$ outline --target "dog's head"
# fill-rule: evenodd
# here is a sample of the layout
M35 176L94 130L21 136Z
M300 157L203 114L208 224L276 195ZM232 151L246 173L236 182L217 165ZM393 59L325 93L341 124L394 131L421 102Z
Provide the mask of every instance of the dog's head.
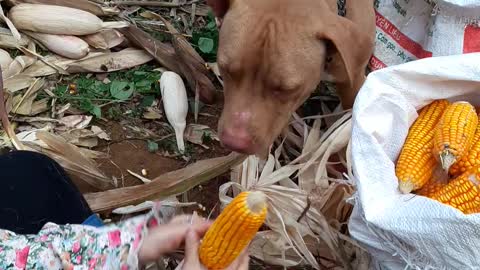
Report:
M348 81L354 77L359 65L358 44L351 43L358 37L357 31L349 21L335 14L327 4L322 1L302 0L207 0L215 14L221 21L219 47L217 60L224 83L224 108L219 123L219 133L221 141L227 148L241 153L264 155L272 143L286 125L292 113L306 100L321 81L327 54L338 55Z

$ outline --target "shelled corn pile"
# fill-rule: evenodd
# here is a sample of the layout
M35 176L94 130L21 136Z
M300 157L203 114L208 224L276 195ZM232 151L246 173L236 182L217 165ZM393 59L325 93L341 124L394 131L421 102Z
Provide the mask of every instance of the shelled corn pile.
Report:
M446 100L436 100L422 109L418 117L410 129L396 165L396 174L398 178L400 191L405 194L413 192L419 195L425 196L456 208L466 214L480 213L480 132L479 117L474 106L467 102L461 101L452 103Z

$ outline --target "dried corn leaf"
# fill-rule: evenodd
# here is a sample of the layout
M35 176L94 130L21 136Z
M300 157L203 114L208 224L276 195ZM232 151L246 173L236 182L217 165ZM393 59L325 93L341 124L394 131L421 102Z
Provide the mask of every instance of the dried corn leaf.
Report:
M249 247L250 254L260 260L270 265L282 265L285 267L292 267L300 265L302 263L302 259L297 255L285 240L282 234L270 230L268 231L262 231L258 233L252 241Z
M17 41L10 30L6 28L1 28L0 26L0 48L9 49L15 49L21 46L27 46L31 41L31 40L28 36L21 34L20 35L20 39Z
M13 101L13 106L12 113L17 114L24 115L28 115L28 116L32 115L32 105L38 94L38 93L44 85L45 81L44 79L36 79L35 81L25 93L24 95L18 95L14 96Z
M142 50L128 48L118 52L106 53L96 56L84 58L74 62L68 65L66 71L73 74L76 73L100 73L111 72L130 68L144 64L152 60L154 58L149 54Z
M41 61L53 68L57 72L60 74L65 75L69 75L64 68L61 67L49 62L44 59L46 58L35 52L37 51L29 49L22 47L18 49L23 52L27 55L29 56L38 58ZM36 43L31 43L34 44ZM86 57L89 55L85 56Z
M18 150L25 150L26 148L22 143L17 137L11 124L9 119L7 109L8 109L4 89L3 83L3 79L0 74L0 116L2 124L3 129L10 140L10 143ZM9 99L11 100L11 96L10 94ZM10 107L12 103L11 101L10 101Z
M63 137L67 142L77 146L90 148L94 147L98 145L98 137L91 130L85 129L74 129L59 134L59 136Z
M22 56L17 56L9 66L7 70L3 71L2 74L3 78L6 80L14 76L19 74L25 69L31 65L36 62L36 61L35 57L24 55L20 55Z
M85 194L86 199L93 211L98 212L106 211L120 207L140 203L150 199L160 199L180 194L185 192L197 185L210 180L215 177L224 173L234 166L241 162L246 157L232 152L230 155L222 157L200 161L182 169L164 174L154 179L149 183L137 186L122 188L96 193Z
M63 124L66 128L67 129L83 129L87 127L89 125L93 118L93 116L83 115L71 115L69 116L63 117L59 120L61 124ZM64 130L63 128L60 129Z
M341 223L343 223L347 221L353 207L353 206L345 201L352 196L353 192L353 187L349 185L342 183L334 182L326 189L318 187L313 190L309 195L311 201L312 207L321 211L329 222L334 221Z
M97 126L93 125L91 128L91 130L94 134L94 135L103 140L110 141L111 141L111 139L110 137L104 130Z
M263 165L258 158L252 156L248 158L232 172L232 181L221 186L219 196L223 207L231 201L232 197L226 195L230 189L237 190L259 190L265 193L268 198L269 214L265 223L270 230L259 233L251 244L250 255L272 264L286 267L307 264L316 269L330 268L335 269L366 269L369 260L365 258L365 254L355 242L341 233L345 230L342 225L349 217L351 210L351 205L347 204L346 199L353 193L353 188L348 180L327 178L325 183L314 181L318 171L323 173L328 164L326 160L338 151L346 151L349 147L350 115L346 114L335 123L321 136L319 130L321 121L316 121L313 128L305 134L305 149L294 161L282 166L278 159L282 150L282 143ZM300 186L296 186L291 179L297 173L301 181ZM346 161L345 166L351 167L350 161ZM361 256L360 260L354 260L356 255Z
M114 29L106 29L94 34L83 36L82 37L88 44L94 48L99 49L105 50L108 49L115 47L119 45L125 41L125 38L123 34L122 34L118 31Z
M13 36L15 41L18 42L21 40L21 35L16 28L9 18L6 16L5 15L2 7L0 4L0 19L6 23L11 32Z
M49 56L43 57L42 61L37 61L22 72L22 76L23 75L34 77L42 77L58 73L58 68L65 70L68 65L76 61L76 60L64 58L60 56L56 55L47 55ZM91 53L84 58L92 57L92 55L97 55L100 53Z
M198 94L201 101L205 103L210 104L215 101L216 89L212 82L211 74L206 63L200 55L195 50L183 35L167 20L160 15L159 15L150 11L151 15L162 21L172 35L172 43L176 53L185 65L186 70L186 74L184 74L187 78L191 75L196 84L190 87Z
M205 148L205 149L209 149L209 147L208 146L204 144L204 139L209 140L213 140L220 141L217 135L216 134L209 126L196 124L189 124L186 129L184 135L186 139L190 142L201 146Z
M23 89L28 88L35 82L35 78L26 75L20 74L9 78L4 81L4 88L10 93L14 93L18 91Z
M310 166L312 167L304 168L298 177L299 179L299 185L302 190L309 192L315 188L315 183L313 180L315 176L315 166ZM313 125L311 131L306 138L305 144L302 150L302 154L310 153L313 149L313 147L320 139L320 130L321 122L320 120L316 120Z
M50 99L48 98L43 98L43 99L35 101L32 103L30 116L32 116L37 115L46 111L49 109L49 103Z
M94 161L86 157L79 148L66 142L62 137L43 131L38 131L36 134L37 138L48 146L41 151L55 160L69 172L75 175L85 183L94 188L100 190L106 190L114 187L110 179L103 174L97 167Z
M143 115L143 118L151 120L160 119L162 118L162 114L160 110L156 108L151 107L147 107Z
M215 75L217 79L223 87L224 84L217 61L213 63L207 63L208 67Z
M81 153L86 157L90 159L104 159L109 158L109 155L106 153L83 148L79 148Z
M120 12L118 8L114 7L107 7L88 0L6 0L11 5L17 5L23 3L35 4L39 4L56 5L69 7L83 10L94 14L98 16L115 15Z

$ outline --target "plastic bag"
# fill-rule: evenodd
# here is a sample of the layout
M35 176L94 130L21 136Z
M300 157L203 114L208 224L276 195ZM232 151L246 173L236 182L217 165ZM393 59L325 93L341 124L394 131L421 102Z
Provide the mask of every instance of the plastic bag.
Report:
M404 269L408 266L418 269L480 269L480 214L465 215L456 209L425 197L408 194L403 195L398 190L398 181L395 175L395 163L406 138L409 128L418 115L417 111L435 99L464 100L471 102L475 106L480 105L480 53L428 58L382 69L371 73L360 91L353 109L352 124L352 154L353 170L358 189L356 194L355 205L349 224L352 237L365 246L378 264L384 269Z
M429 57L455 55L467 53L480 52L480 1L475 0L375 0L376 18L376 45L373 56L370 61L369 66L372 70L375 70L389 66L401 64L415 60Z

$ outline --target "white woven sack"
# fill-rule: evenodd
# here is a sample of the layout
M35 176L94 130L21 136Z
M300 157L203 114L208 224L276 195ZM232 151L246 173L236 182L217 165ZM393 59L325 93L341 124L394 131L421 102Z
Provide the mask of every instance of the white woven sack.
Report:
M357 98L353 111L352 150L353 171L358 187L355 202L355 207L349 225L353 237L367 248L382 269L404 269L409 266L413 269L480 269L480 215L465 215L454 208L424 197L410 194L402 195L398 190L398 181L395 175L395 163L408 133L409 128L418 115L417 111L435 99L466 100L476 106L480 105L480 53L428 58L382 69L372 73L368 77Z
M369 65L374 70L432 56L446 56L467 53L480 52L480 0L375 0L376 22L376 44L374 53Z

